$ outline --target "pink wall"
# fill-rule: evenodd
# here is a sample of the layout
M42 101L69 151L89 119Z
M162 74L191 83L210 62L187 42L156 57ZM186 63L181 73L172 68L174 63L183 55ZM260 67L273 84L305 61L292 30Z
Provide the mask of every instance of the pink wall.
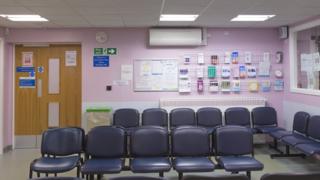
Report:
M132 64L135 58L180 58L186 53L209 52L222 53L226 51L238 50L241 54L245 51L252 51L253 54L261 54L264 52L269 52L273 54L283 48L283 42L278 39L277 29L253 29L237 28L229 29L221 28L207 29L210 36L208 40L208 46L192 48L151 48L147 46L147 29L143 28L115 28L111 29L11 29L9 34L6 38L7 42L13 43L24 42L82 42L82 61L83 65L82 72L82 89L83 103L87 102L128 101L156 101L160 98L167 97L181 97L178 92L133 92L132 85L128 86L113 86L113 91L109 92L105 92L105 85L112 84L112 80L120 80L120 70L121 64ZM226 96L257 95L266 97L269 104L277 109L279 113L279 119L281 125L283 93L271 91L270 93L251 93L245 92L238 94L231 93L227 95L222 93L212 94L206 92L202 94L193 93L189 96L199 96L203 97L214 96ZM118 48L118 56L111 56L110 67L106 68L92 68L93 47L113 47ZM104 31L108 33L109 37L109 41L105 44L96 43L94 34L98 31ZM6 72L8 87L12 87L12 57L8 56L6 66L8 67ZM6 104L12 104L12 89L6 90ZM7 128L11 130L11 115L7 114L5 119ZM6 135L7 143L11 144L11 131L8 131ZM7 53L12 55L12 49L8 45ZM5 113L12 112L11 106L9 106Z

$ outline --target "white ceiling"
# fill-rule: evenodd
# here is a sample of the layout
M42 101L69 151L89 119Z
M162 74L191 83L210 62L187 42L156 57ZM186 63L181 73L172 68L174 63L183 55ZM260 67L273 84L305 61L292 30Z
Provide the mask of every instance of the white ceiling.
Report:
M21 28L30 27L43 28L58 27L139 27L162 26L193 26L216 27L277 27L283 25L288 25L320 15L320 0L0 0L0 14L38 14L48 19L50 22L12 22L0 17L0 26L7 27L16 27ZM264 22L230 22L230 19L239 14L276 14L276 17ZM194 22L159 22L159 17L161 13L168 14L200 14L199 18Z

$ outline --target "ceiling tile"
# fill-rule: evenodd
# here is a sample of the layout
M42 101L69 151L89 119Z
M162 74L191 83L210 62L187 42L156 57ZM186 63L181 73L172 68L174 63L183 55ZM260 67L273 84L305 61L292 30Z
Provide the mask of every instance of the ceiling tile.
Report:
M18 6L0 6L0 14L33 14L33 12L24 7Z
M42 7L65 7L66 5L66 3L62 0L14 0L18 3L24 6L29 7L39 6Z

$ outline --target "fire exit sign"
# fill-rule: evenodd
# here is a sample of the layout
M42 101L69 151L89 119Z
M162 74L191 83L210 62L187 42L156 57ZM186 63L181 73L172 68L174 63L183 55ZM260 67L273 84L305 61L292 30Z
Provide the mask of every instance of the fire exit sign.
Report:
M97 56L113 55L117 55L117 48L94 48L94 55Z

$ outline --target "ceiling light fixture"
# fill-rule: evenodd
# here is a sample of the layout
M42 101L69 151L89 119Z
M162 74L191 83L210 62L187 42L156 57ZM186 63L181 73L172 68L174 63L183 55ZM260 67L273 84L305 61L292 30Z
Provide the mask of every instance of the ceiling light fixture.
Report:
M230 20L232 21L265 21L273 17L275 17L275 15L238 15L238 16L233 18L233 19Z
M164 14L160 15L160 21L195 21L199 15L195 14Z
M24 22L31 21L38 21L36 22L43 21L48 21L47 19L42 17L39 15L11 15L1 14L0 17L2 17L7 19L11 21L26 21Z

